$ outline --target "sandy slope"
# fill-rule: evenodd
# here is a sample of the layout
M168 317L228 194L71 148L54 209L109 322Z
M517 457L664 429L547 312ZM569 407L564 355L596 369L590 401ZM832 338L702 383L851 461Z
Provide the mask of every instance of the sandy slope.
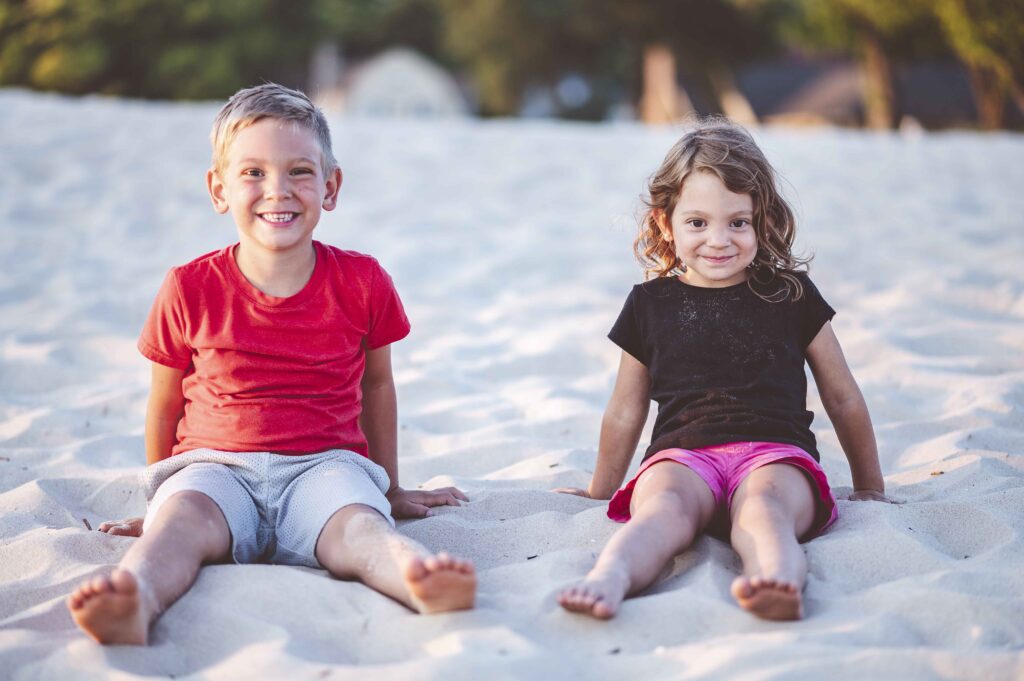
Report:
M396 278L415 331L394 349L400 405L402 475L405 485L460 485L473 502L401 528L426 544L475 559L482 579L479 608L464 614L420 618L358 584L335 582L318 571L269 566L205 568L193 590L158 621L150 649L100 649L75 630L62 601L75 583L114 564L132 541L88 532L82 524L144 511L137 484L148 369L133 343L166 268L233 241L233 226L210 209L201 180L208 158L206 134L216 108L0 93L0 592L0 678L364 678L813 679L1014 679L1024 674L1024 304L1024 137L957 133L908 138L837 131L764 131L762 145L787 179L801 218L801 246L816 253L811 275L839 313L834 324L874 415L889 490L903 505L841 503L839 524L809 545L808 620L784 625L759 622L735 608L727 592L739 563L727 545L706 537L679 558L663 582L625 605L617 621L602 624L561 612L552 597L560 585L583 574L614 527L597 502L547 493L553 485L585 485L593 466L599 420L613 380L618 351L604 336L639 271L629 255L638 196L675 134L632 127L497 122L436 125L334 121L336 151L346 173L341 207L319 227L319 239L376 255ZM813 389L809 398L827 472L840 493L849 491L849 472Z

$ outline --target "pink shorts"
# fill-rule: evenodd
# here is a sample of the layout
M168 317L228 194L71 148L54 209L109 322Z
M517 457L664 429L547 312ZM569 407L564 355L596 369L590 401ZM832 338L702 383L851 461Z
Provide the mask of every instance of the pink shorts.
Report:
M836 503L823 469L809 454L794 445L764 442L735 442L690 450L669 449L656 453L643 464L635 477L613 495L607 511L608 517L617 522L627 522L630 517L630 503L635 485L640 476L652 466L667 461L674 461L686 466L703 479L713 494L716 505L716 516L708 530L715 534L728 533L728 508L734 493L750 472L765 465L783 463L795 466L806 474L816 493L816 511L814 523L804 538L815 536L834 522L837 517Z

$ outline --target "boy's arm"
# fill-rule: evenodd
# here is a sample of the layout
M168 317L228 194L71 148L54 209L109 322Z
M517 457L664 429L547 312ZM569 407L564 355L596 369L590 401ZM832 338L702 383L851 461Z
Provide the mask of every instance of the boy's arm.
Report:
M362 410L360 416L360 426L367 439L370 459L385 469L390 481L390 487L386 495L392 506L392 515L397 518L410 517L424 517L429 515L429 507L443 505L459 505L459 500L468 501L462 492L453 487L426 491L422 490L408 491L399 486L397 455L397 400L391 364L390 345L366 351L366 364L361 384L362 392Z
M650 404L650 379L647 367L623 350L614 389L602 419L597 462L588 490L569 488L559 488L554 491L581 495L596 499L609 499L623 482L646 422Z
M867 406L860 390L849 368L830 323L826 323L808 346L806 353L823 405L836 430L838 438L850 465L854 489L850 499L888 501L884 494L884 482L880 467L876 442Z
M176 440L176 430L184 410L184 399L182 389L182 380L186 371L172 368L153 362L150 394L147 406L145 429L145 442L147 465L151 465L169 457ZM136 517L117 521L108 521L101 524L97 530L114 535L138 537L142 535L143 518Z
M152 362L151 387L146 416L145 431L145 442L147 465L151 465L169 457L176 440L177 427L184 413L184 399L182 387L185 370L173 368Z

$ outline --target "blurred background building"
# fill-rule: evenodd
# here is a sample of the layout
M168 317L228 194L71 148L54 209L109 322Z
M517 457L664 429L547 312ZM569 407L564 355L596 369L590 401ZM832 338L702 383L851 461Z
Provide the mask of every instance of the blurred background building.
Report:
M301 0L0 0L0 84L74 94L94 93L156 99L222 99L242 87L270 79L309 91L330 109L371 116L541 116L588 120L640 119L654 123L675 121L691 113L723 113L743 123L829 124L883 128L911 125L928 127L1024 128L1024 0Z

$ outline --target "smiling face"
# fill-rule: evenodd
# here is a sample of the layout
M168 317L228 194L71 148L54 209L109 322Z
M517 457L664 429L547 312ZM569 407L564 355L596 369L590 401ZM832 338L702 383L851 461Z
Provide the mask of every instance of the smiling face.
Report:
M708 171L697 171L688 175L684 181L680 195L669 220L663 213L658 216L658 223L664 239L673 243L675 253L687 269L680 278L691 285L709 288L720 288L744 282L747 278L747 268L757 255L757 240L753 225L753 201L750 195L731 192L717 175Z
M290 121L272 118L264 118L240 130L231 142L222 164L208 172L207 184L215 209L222 214L230 211L238 229L242 248L280 254L311 247L313 231L319 221L322 210L332 210L336 205L341 179L340 169L334 168L325 176L322 163L322 151L314 134L303 126Z

